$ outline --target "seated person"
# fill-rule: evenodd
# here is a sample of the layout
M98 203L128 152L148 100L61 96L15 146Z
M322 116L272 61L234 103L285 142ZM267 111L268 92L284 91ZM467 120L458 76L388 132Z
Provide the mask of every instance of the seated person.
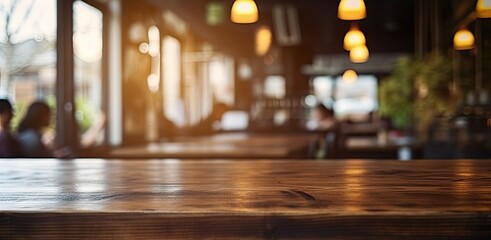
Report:
M50 107L45 103L40 101L36 101L30 105L25 116L20 122L18 128L18 138L21 144L23 157L55 157L54 151L52 151L42 140L42 136L44 132L45 128L49 126L50 121L51 113Z
M329 109L322 104L318 104L313 110L311 114L311 119L307 124L307 129L312 130L327 132L325 136L319 143L319 148L317 152L317 158L333 158L337 156L338 139L337 134L338 126L338 122L334 114L333 110Z
M24 118L21 120L17 129L19 142L20 142L22 151L22 157L68 157L71 151L67 148L53 149L43 139L44 132L50 123L51 113L50 107L45 103L41 101L36 101L30 105Z
M11 103L6 99L0 99L0 157L2 158L15 157L19 157L21 154L21 147L19 142L15 136L10 132L10 123L13 116L13 109Z
M313 109L311 117L311 120L308 122L307 127L310 130L332 130L336 128L338 124L336 119L334 115L334 111L330 109L329 109L322 104L319 104Z

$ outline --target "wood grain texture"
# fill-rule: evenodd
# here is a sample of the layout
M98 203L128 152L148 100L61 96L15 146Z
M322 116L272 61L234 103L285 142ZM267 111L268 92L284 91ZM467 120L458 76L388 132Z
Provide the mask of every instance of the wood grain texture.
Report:
M341 161L293 160L127 160L80 159L72 160L38 159L0 159L0 239L23 238L116 238L135 239L228 238L273 239L278 238L323 239L327 238L344 239L491 239L491 160L431 160L397 161L345 160Z

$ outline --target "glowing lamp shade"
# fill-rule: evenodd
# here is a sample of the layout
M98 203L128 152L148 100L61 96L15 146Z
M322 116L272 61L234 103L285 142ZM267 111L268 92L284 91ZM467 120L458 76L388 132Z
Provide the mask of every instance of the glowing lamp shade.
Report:
M255 35L256 41L256 54L260 56L262 56L266 54L269 50L272 42L272 33L269 27L265 26L261 26L256 32L256 37Z
M350 60L354 63L362 63L368 61L369 56L369 52L367 47L364 45L360 45L362 46L356 46L351 49L349 54Z
M465 50L472 49L474 46L474 38L473 33L466 29L461 29L457 31L454 36L454 49L459 50Z
M491 18L491 0L478 0L477 4L476 5L476 16L479 18Z
M357 81L357 79L358 75L357 75L356 71L352 70L353 69L349 69L345 71L342 76L342 81L348 83L353 83Z
M338 9L338 18L344 20L360 20L365 18L366 16L366 9L365 4L363 0L341 0Z
M256 5L254 1L252 0L236 0L233 5L231 11L231 21L235 23L253 23L257 21L258 19L258 10Z
M350 51L353 47L357 46L364 45L366 44L366 40L364 34L356 27L352 27L347 33L344 38L344 49L348 51Z

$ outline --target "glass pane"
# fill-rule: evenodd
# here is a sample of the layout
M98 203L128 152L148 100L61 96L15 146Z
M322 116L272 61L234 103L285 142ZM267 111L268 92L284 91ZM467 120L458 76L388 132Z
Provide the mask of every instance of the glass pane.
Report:
M233 66L233 59L225 57L221 57L219 60L213 61L209 63L209 68L208 77L212 86L214 95L214 99L218 102L224 103L231 106L234 102L234 89Z
M56 0L32 1L0 0L0 98L9 98L12 102L16 111L12 124L13 130L15 130L18 123L30 103L38 99L45 99L53 108L55 104L54 100L56 73ZM51 125L54 126L53 120Z
M180 43L176 38L169 36L164 36L162 45L163 55L162 63L163 79L163 89L164 93L163 102L164 109L163 109L165 117L173 122L178 126L182 126L185 124L184 111L184 104L180 96L181 74L181 47Z
M336 80L336 87L334 108L336 115L342 118L349 115L352 117L356 115L362 114L364 115L374 111L377 109L377 80L375 76L369 75L359 75L356 82L344 82L340 76Z
M76 116L82 136L81 137L81 143L82 147L97 145L103 142L104 138L103 129L103 124L105 120L105 116L102 110L102 45L103 23L103 15L101 11L81 1L76 1L73 6L74 14L74 32L73 36L74 48L74 68L75 88Z

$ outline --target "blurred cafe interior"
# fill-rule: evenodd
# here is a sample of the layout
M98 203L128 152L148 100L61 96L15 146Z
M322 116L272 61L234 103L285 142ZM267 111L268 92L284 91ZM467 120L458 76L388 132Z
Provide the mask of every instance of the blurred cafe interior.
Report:
M490 69L491 59L489 10L476 11L476 1L366 0L362 14L348 7L342 10L339 1L308 0L304 1L255 1L254 12L236 16L232 9L235 1L215 0L152 0L16 1L2 0L2 17L1 94L13 102L16 113L11 125L14 131L31 101L44 98L54 110L48 136L55 147L69 147L75 157L125 157L128 148L136 156L144 158L149 149L166 152L165 147L197 136L226 135L230 138L240 138L241 134L321 135L321 139L297 157L314 158L487 158L491 149ZM331 111L337 125L327 130L319 129L312 117L317 105L322 105ZM221 107L221 121L209 122L217 105Z
M379 236L369 228L397 222L383 216L407 216L401 226L390 225L406 234L409 225L422 231L407 233L430 238L448 232L433 232L424 226L438 219L443 229L461 220L461 216L483 220L479 226L458 232L464 234L489 234L490 178L490 164L482 160L491 157L491 0L137 0L0 0L0 98L8 98L14 107L10 130L15 134L32 101L42 100L52 109L50 123L41 136L44 144L58 153L45 161L37 159L0 159L0 203L0 225L11 226L0 231L0 238L19 233L16 219L27 226L29 215L22 215L25 210L75 214L79 210L82 218L47 215L47 226L82 224L91 213L119 213L131 218L149 212L198 215L198 221L187 215L174 215L179 220L173 227L195 231L192 236L228 236L221 227L208 232L199 227L212 218L220 223L233 224L232 217L240 214L244 229L254 228L256 221L265 224L261 237L290 236L313 238L326 235L308 220L316 210L325 215L317 219L320 223L333 224L332 216L355 214L342 229L369 224L355 233ZM148 234L160 232L156 221L169 216L157 215L149 220ZM273 185L287 183L286 177L302 182L272 193ZM68 228L51 234L89 234L89 229ZM305 232L273 227L290 224L316 230ZM119 228L137 229L108 215L96 217L117 222ZM28 182L46 179L37 190ZM198 186L219 189L204 194ZM442 193L423 197L435 188ZM381 185L394 191L377 190ZM204 195L213 201L199 201ZM435 204L449 200L448 206ZM125 175L135 181L126 183ZM31 196L28 191L41 191ZM330 188L328 182L338 184Z

